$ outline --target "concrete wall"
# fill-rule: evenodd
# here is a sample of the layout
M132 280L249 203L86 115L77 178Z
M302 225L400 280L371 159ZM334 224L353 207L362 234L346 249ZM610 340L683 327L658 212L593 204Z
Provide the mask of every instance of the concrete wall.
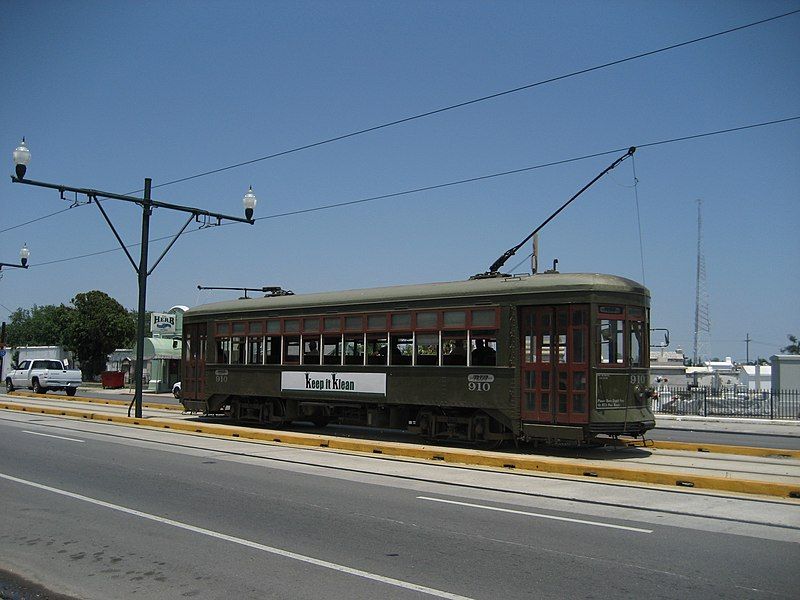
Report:
M800 355L774 355L770 357L772 369L772 389L779 390L800 390Z

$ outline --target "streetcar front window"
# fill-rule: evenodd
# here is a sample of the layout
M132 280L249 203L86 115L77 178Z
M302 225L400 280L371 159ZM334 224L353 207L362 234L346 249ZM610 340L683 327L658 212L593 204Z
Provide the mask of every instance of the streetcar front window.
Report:
M630 366L635 367L642 367L646 366L644 351L646 346L644 338L645 332L644 327L644 323L639 321L630 321L630 342L629 346L630 356Z
M602 319L600 322L600 358L602 364L623 364L624 360L623 347L624 349L624 321L615 319Z

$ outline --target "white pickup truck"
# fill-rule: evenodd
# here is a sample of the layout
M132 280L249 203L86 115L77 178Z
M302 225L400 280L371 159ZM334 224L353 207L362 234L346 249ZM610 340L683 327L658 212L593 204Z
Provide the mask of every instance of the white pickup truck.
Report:
M25 360L8 373L5 380L6 390L10 392L17 388L24 388L31 389L36 393L44 394L49 390L63 390L70 396L74 396L78 387L82 381L81 371L67 368L60 360L46 359L38 360Z

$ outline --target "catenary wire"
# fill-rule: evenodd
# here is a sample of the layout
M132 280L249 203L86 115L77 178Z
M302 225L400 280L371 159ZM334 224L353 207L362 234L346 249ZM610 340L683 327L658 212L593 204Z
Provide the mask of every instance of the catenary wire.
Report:
M733 33L800 13L800 8L782 14L703 36L590 67L469 100L359 130L325 139L253 159L222 167L152 186L152 188L159 188L211 175L324 145L439 114L534 88L618 65ZM141 189L130 193L139 193Z
M344 207L392 198L495 178L561 165L617 153L629 150L627 146L605 151L506 171L417 188L350 201L336 203L259 217L254 220L266 220ZM800 120L800 116L795 116L775 120L663 140L639 144L637 149L693 140L756 128ZM120 251L118 247L100 251L38 263L29 267L36 267L50 265ZM154 242L170 239L175 235L168 235L148 240ZM207 226L185 231L186 235L209 228ZM530 253L526 258L512 268L512 271L531 257ZM125 247L132 248L140 246L139 242ZM219 226L225 226L233 223L224 223Z
M57 215L67 211L75 207L73 205L69 207L55 212L47 215L42 216L32 220L22 223L8 227L4 229L0 229L0 233L7 232L24 226L38 222Z

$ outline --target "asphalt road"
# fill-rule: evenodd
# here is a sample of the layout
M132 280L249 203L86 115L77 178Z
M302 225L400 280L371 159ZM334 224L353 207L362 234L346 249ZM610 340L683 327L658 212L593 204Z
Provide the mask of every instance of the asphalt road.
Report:
M74 421L2 411L0 421L0 565L54 591L83 598L397 598L591 598L595 597L704 598L795 597L800 580L800 504L792 501L737 499L720 495L658 490L380 459Z

